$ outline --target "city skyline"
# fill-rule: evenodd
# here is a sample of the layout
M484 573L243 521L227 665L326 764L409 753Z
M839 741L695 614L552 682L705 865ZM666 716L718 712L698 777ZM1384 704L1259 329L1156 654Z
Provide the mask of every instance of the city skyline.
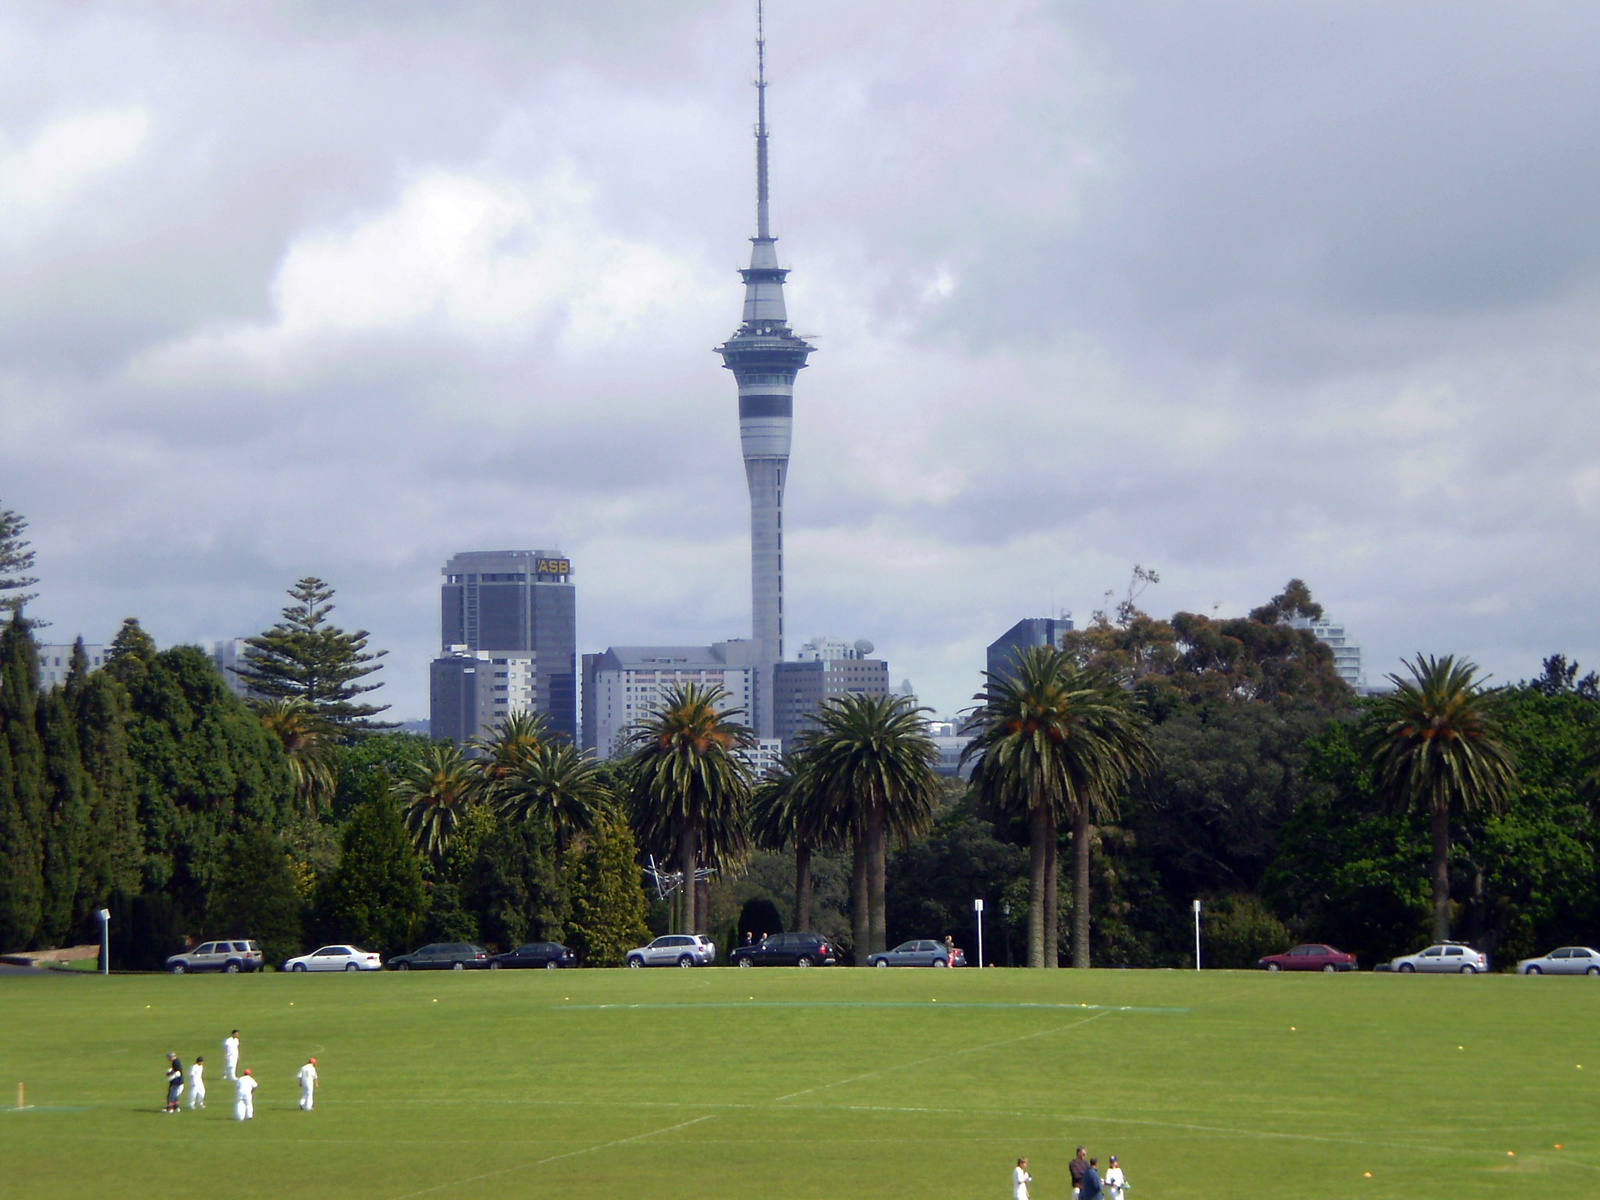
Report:
M1138 561L1161 570L1144 608L1242 615L1298 576L1358 643L1372 684L1414 651L1468 655L1501 682L1532 675L1549 652L1597 665L1595 533L1600 532L1600 430L1593 418L1600 225L1591 218L1599 86L1585 60L1600 14L1482 8L1444 28L1426 12L1306 8L890 4L819 3L767 7L774 108L773 229L791 255L795 331L816 346L785 499L785 633L864 635L941 712L969 702L987 643L1024 616L1087 615ZM339 590L333 619L389 650L382 696L398 719L424 715L437 631L437 564L462 545L562 545L584 568L578 646L710 644L748 627L750 527L725 374L713 356L736 300L731 235L748 225L753 2L660 7L483 5L448 19L426 9L174 11L142 4L0 11L12 65L0 104L0 261L12 282L0 327L0 503L30 520L46 637L104 643L133 615L160 641L207 645L269 627L292 580L315 573Z

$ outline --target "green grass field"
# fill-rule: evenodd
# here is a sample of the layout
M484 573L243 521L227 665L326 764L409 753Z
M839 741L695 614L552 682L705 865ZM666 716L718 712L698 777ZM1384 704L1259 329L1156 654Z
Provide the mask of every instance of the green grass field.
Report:
M0 1112L0 1188L7 1197L354 1197L380 1200L530 1197L786 1200L911 1197L1005 1200L1015 1157L1030 1156L1035 1200L1070 1200L1066 1167L1076 1144L1123 1158L1134 1200L1207 1198L1600 1196L1600 980L1506 977L1271 976L1233 972L667 970L338 976L0 978L0 1103L10 1105L21 1080L31 1109ZM206 1112L161 1116L165 1052L207 1057L212 1091ZM231 1121L232 1087L220 1081L220 1039L236 1025L260 1087L253 1123ZM316 1054L324 1082L314 1114L298 1112L292 1074L308 1054Z

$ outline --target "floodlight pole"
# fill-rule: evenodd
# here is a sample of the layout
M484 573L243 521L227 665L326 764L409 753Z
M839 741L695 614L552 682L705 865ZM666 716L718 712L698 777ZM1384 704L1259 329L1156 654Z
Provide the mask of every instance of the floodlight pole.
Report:
M973 903L977 924L978 968L982 969L984 964L983 953L983 922L984 902L983 898L976 898Z
M101 975L109 975L109 924L111 915L108 909L102 908L96 912L101 928Z
M1195 898L1192 905L1193 909L1195 932L1195 967L1198 973L1201 969L1201 914L1202 908L1201 899Z

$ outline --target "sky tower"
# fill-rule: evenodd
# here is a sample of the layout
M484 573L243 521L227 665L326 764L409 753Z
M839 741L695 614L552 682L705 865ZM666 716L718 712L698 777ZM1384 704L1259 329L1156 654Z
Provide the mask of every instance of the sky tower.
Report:
M814 347L789 329L783 293L786 270L779 265L769 221L768 182L768 131L766 126L763 12L758 0L758 118L756 129L757 234L752 238L751 266L741 271L745 286L742 322L736 332L718 350L738 384L741 440L751 504L753 639L758 660L757 698L751 720L760 736L773 736L772 693L773 665L783 658L783 495L791 441L794 379Z

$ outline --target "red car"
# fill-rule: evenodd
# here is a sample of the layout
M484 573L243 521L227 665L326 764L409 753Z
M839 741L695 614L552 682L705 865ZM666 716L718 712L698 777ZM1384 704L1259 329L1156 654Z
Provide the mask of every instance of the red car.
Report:
M1320 971L1327 972L1358 970L1355 956L1338 951L1329 946L1321 944L1302 944L1283 953L1260 958L1258 965L1269 972L1284 970Z

